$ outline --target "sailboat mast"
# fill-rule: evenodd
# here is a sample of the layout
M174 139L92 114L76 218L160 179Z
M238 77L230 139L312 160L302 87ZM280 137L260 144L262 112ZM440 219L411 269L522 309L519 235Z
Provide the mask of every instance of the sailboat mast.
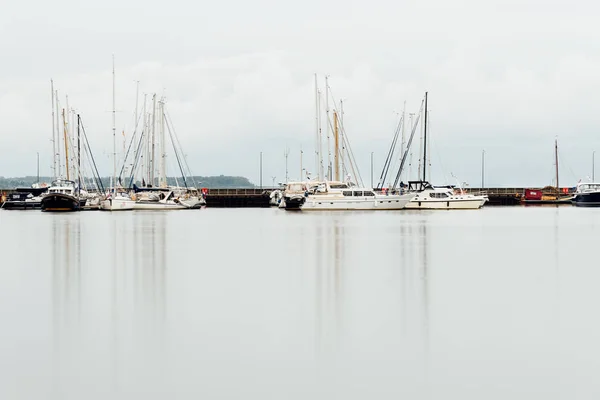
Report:
M427 120L428 122L427 105L428 94L426 91L425 95L424 124L423 152L423 181L426 181L426 173L427 153Z
M326 74L325 79L325 93L326 113L326 117L327 139L327 150L328 154L327 163L327 180L331 180L331 155L330 134L330 130L329 107L329 92L328 77Z
M142 135L146 135L139 140L145 139L142 143L142 148L140 149L141 157L141 170L142 186L145 186L147 175L146 176L147 165L146 167L148 157L147 156L147 142L146 138L148 137L148 133L147 114L146 108L147 100L147 94L144 94L143 115L143 120Z
M344 116L343 105L343 99L340 99L340 109L339 122L341 127L340 134L341 149L339 149L340 153L341 175L345 176L346 172L345 163L345 156L344 133L344 124L343 120Z
M55 177L57 178L61 176L61 168L59 155L60 153L60 139L59 118L60 120L59 113L59 106L58 89L55 92L55 112L56 118L55 122L56 126L56 143L55 150L53 156L54 165L57 169L55 171Z
M338 120L338 115L336 110L333 111L334 123L334 169L335 181L340 181L339 166L339 143Z
M66 131L65 142L70 142L71 138L70 131L71 131L70 127L69 118L69 109L68 95L65 95L66 101L66 120L65 117L65 109L63 109L63 122L65 126ZM67 172L67 176L69 176L71 171L69 171L68 155L66 154L65 153L65 157L67 160L66 166ZM65 143L65 148L67 147L67 143Z
M55 101L54 94L53 81L51 78L51 84L52 106L52 132L53 154L53 168L54 180L58 179L57 178L56 157L57 150L56 135L57 135L55 127Z
M300 181L303 181L303 151L301 146L300 153Z
M320 162L321 156L320 152L321 148L321 143L320 116L320 106L318 85L317 78L317 73L314 77L315 79L315 136L316 134L315 143L315 167L317 171L318 179L321 180L321 175Z
M116 121L115 98L115 71L114 54L112 60L112 120L113 142L113 192L115 191L116 181Z
M166 154L165 131L165 122L164 101L164 97L162 97L159 103L160 117L160 179L160 187L167 187L166 166Z
M77 147L78 153L77 157L78 163L78 197L79 197L81 189L81 162L80 141L80 117L78 113L77 115Z
M404 103L402 115L402 119L401 136L401 145L400 149L401 149L400 153L403 157L405 149L405 123L406 105L406 101L404 101ZM402 182L402 177L400 179Z
M66 164L65 166L66 172L66 176L67 180L70 180L69 170L68 151L68 147L67 126L67 122L65 118L65 110L64 108L62 109L63 127L64 144L65 150L65 160Z
M559 183L559 171L558 156L557 143L557 139L555 139L555 158L556 176L556 186L557 192L560 192Z
M151 154L150 161L151 165L150 174L150 183L154 186L155 160L155 138L156 116L156 94L153 94L153 103L152 124L151 147Z

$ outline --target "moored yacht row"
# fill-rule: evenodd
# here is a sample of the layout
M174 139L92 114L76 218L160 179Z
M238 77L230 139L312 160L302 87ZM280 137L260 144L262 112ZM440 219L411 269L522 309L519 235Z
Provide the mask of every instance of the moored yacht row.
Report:
M279 198L278 207L287 210L317 211L322 210L390 210L413 209L480 209L488 200L487 196L467 194L462 191L457 192L451 187L434 187L427 182L418 181L410 182L407 188L402 188L398 190L375 190L371 188L360 187L350 182L323 182L307 181L305 182L291 182L287 184L283 192L274 198Z
M11 210L39 209L52 212L91 210L117 211L138 210L174 210L199 209L206 205L205 194L193 188L168 187L162 188L136 188L131 191L120 189L113 189L104 194L96 192L91 193L79 188L77 182L61 179L53 182L49 187L25 189L20 188L9 196L3 203L2 208Z

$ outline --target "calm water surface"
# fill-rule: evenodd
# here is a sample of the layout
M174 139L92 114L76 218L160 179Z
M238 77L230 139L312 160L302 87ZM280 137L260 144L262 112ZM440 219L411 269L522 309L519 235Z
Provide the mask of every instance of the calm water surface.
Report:
M399 399L596 399L600 397L600 267L599 258L600 210L568 207L486 208L476 211L436 212L293 213L272 209L208 209L199 211L49 214L35 211L0 211L3 259L0 272L0 399Z

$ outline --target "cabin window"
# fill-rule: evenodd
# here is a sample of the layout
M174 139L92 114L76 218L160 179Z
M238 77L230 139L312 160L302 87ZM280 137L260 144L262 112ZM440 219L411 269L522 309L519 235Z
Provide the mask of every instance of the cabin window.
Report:
M353 191L343 191L343 195L346 196L351 196L353 195L352 192Z
M361 191L354 191L354 196L357 197L363 196L363 192Z
M374 196L374 193L369 191L365 191L364 194L364 196Z
M433 198L445 198L449 196L445 193L432 192L431 194L430 192L430 197Z

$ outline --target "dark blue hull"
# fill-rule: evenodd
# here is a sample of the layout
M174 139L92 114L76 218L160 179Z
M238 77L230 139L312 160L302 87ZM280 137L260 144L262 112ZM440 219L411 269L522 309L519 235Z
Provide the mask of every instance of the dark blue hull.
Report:
M46 195L42 198L41 205L42 211L53 211L57 212L74 211L80 211L80 200L76 197L67 194L57 193L51 193Z
M301 207L304 203L306 199L304 196L300 197L301 196L294 196L292 197L284 196L285 207L283 207L287 210L300 210Z
M577 194L573 200L573 204L577 206L592 207L600 207L600 192L591 192L589 193L581 193Z
M4 202L2 206L3 209L10 210L21 210L36 209L40 209L41 207L41 201L15 201L9 200Z

